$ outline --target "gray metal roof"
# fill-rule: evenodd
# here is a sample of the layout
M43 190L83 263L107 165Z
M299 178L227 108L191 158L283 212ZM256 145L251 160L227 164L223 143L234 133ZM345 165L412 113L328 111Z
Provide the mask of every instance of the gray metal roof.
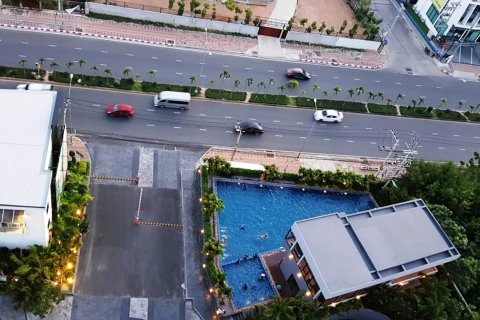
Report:
M291 228L305 256L325 298L327 299L382 283L457 259L460 255L422 200L419 199L347 215L338 213L295 222Z
M0 89L0 201L0 205L36 207L45 207L52 177L52 172L49 168L49 163L51 148L51 122L54 111L57 94L55 91L33 91Z

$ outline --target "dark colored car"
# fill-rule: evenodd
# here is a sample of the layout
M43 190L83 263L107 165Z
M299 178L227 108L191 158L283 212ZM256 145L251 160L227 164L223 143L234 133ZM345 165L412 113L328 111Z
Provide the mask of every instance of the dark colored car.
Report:
M254 121L248 120L249 121L239 122L238 120L235 126L235 130L238 134L240 132L243 134L254 134L258 135L264 133L264 128L259 123Z
M307 80L311 78L311 77L310 73L301 68L289 68L291 69L287 69L286 74L287 78L292 79Z
M133 106L124 104L112 104L107 107L107 115L111 117L119 117L130 118L134 116L135 110Z

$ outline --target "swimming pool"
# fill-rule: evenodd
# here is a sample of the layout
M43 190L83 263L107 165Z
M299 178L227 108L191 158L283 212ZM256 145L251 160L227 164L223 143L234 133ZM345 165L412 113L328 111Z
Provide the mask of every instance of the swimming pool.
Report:
M243 290L242 285L251 279L257 279L261 269L256 270L248 263L243 261L254 261L258 258L250 259L256 255L278 249L284 246L284 237L295 220L300 220L335 212L352 213L369 209L376 207L374 200L369 193L349 193L345 195L345 192L276 184L248 182L223 179L215 179L215 186L216 194L223 202L224 208L218 215L218 237L224 244L224 255L222 259L222 267L227 275L227 282L233 289L233 300L237 308L259 303L268 293L262 292L258 294L253 290ZM273 293L275 290L269 285Z

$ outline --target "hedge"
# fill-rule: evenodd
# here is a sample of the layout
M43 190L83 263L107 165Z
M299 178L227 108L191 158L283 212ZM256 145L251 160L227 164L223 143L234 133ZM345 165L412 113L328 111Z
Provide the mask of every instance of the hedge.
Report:
M77 169L78 173L86 175L90 174L89 173L89 171L90 163L86 161L79 161Z
M469 111L467 112L465 112L464 115L471 121L480 122L480 113L473 113Z
M425 108L421 107L413 108L409 106L408 107L402 106L400 106L400 112L402 116L414 117L423 118L433 118L434 115L432 111L433 107Z
M245 92L235 91L230 91L219 89L207 89L205 92L205 96L206 98L223 100L236 101L245 101L247 95Z
M460 112L448 109L444 110L437 110L439 109L435 110L435 113L438 118L439 119L446 120L463 121L467 121L467 120Z
M111 77L80 75L75 74L72 80L72 84L77 84L79 79L81 81L80 83L84 85L91 86L111 88L115 88L118 87L115 78ZM49 80L51 81L63 83L70 83L70 73L66 72L59 72L55 71L49 75Z
M317 107L320 109L335 109L343 111L360 112L366 112L365 105L365 104L361 102L345 101L334 100L324 99L317 99Z
M21 78L24 79L35 79L35 75L37 71L34 69L25 68L5 67L1 66L0 69L0 76L3 77Z
M368 103L368 108L369 112L373 114L392 115L397 115L397 108L393 105L383 105L372 103Z
M315 102L313 98L307 97L296 97L295 100L295 105L300 107L315 108ZM317 105L318 103L318 102L319 98L317 101Z
M252 93L249 100L249 103L256 103L274 105L288 105L289 101L289 98L285 95L278 95L262 94Z
M143 81L141 84L141 88L143 92L151 92L158 93L162 91L168 91L187 92L191 94L193 96L197 96L200 94L201 88L194 86L186 86L176 85L164 84L153 82Z

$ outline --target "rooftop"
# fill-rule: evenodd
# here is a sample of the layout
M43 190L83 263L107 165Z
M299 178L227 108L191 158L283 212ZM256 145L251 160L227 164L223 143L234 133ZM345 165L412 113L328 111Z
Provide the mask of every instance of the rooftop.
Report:
M325 298L327 299L382 283L457 259L460 255L422 200L419 199L347 215L338 213L295 222L292 230L305 256Z
M0 169L0 205L35 207L45 207L50 186L52 172L49 168L49 154L51 146L51 123L54 115L57 92L53 91L33 91L0 89L0 124Z

